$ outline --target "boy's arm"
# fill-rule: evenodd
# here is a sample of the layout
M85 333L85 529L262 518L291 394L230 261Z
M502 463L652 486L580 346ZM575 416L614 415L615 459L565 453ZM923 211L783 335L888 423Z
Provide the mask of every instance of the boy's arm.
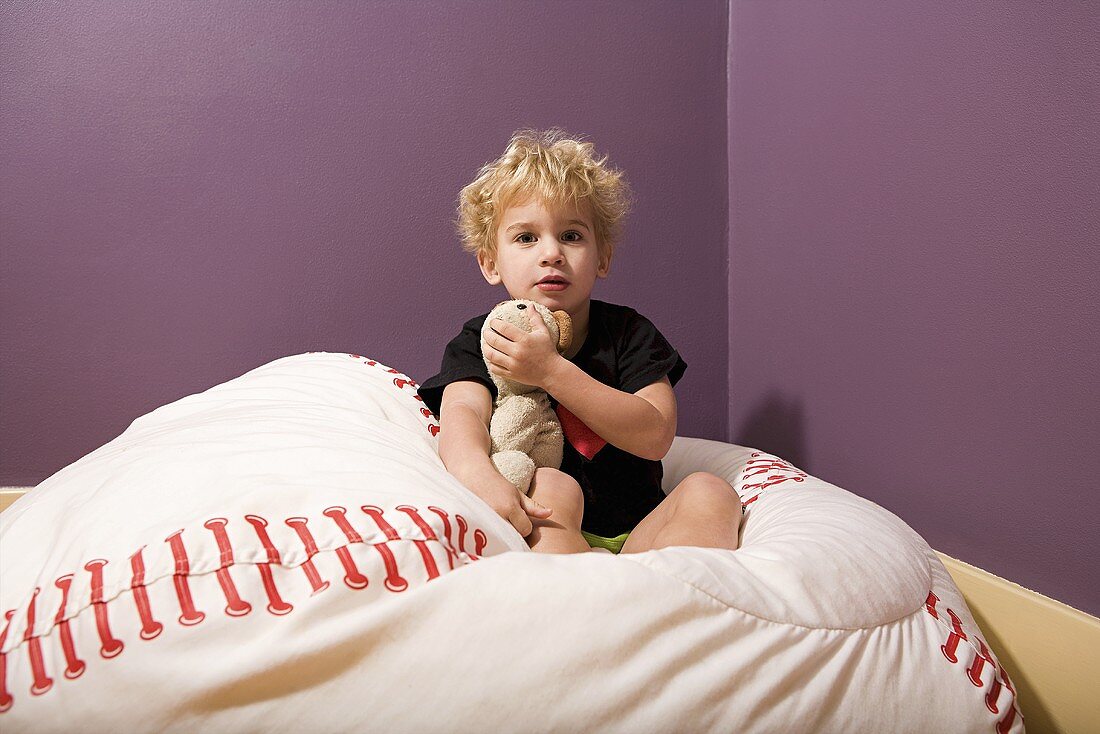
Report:
M604 384L593 378L572 362L563 358L555 360L543 386L560 403L603 439L622 450L646 459L659 460L665 456L675 436L677 419L675 397L670 381L666 376L633 394L626 393Z
M491 441L488 429L492 412L492 399L487 387L475 380L459 380L445 387L440 409L439 455L449 472L467 488L489 505L491 509L513 526L522 536L527 537L533 530L532 518L547 519L553 511L521 492L499 472L489 456Z
M447 385L443 393L440 410L440 429L439 456L450 473L467 485L484 477L488 471L497 472L489 456L491 444L488 428L492 411L492 399L489 389L476 380L460 380Z

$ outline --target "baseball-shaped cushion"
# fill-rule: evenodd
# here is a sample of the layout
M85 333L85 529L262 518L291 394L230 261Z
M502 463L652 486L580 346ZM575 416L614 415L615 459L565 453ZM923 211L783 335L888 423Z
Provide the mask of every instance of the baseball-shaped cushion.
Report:
M923 539L890 512L766 453L717 441L678 437L665 461L666 492L694 470L727 477L747 507L738 551L683 546L636 554L534 554L514 529L448 473L438 456L438 425L405 374L358 354L310 353L284 358L138 418L122 435L53 475L0 515L0 722L4 732L189 731L636 731L1023 731L1013 689L944 568Z

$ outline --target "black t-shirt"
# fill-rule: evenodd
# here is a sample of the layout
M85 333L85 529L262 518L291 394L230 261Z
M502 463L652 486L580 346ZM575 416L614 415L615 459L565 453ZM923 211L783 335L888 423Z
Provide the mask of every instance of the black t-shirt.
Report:
M571 361L596 380L621 391L632 394L666 376L674 386L688 366L651 321L631 308L591 299L588 335L580 350ZM571 442L581 434L562 423L566 434L561 471L575 478L584 491L585 501L582 529L598 535L612 537L631 531L665 496L661 488L663 469L661 462L641 458L607 443L588 459ZM480 334L487 313L467 321L459 334L447 344L439 373L422 384L417 392L438 419L445 385L464 379L475 379L485 384L495 402L497 391L482 358ZM557 410L558 402L550 395L551 406Z

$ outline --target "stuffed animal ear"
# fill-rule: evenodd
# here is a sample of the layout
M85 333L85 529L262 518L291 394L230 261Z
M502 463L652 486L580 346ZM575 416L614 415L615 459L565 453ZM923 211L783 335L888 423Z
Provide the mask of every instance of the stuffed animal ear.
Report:
M565 310L551 311L551 314L557 323L559 330L558 351L563 354L568 351L572 342L572 323L570 315Z

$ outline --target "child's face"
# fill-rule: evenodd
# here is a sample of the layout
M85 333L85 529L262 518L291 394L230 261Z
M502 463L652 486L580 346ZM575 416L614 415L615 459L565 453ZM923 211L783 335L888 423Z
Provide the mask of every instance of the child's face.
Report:
M573 316L579 313L587 306L596 278L607 278L610 262L601 263L587 203L582 202L580 207L568 206L564 208L547 207L538 198L526 203L509 207L504 211L497 225L497 255L495 261L481 254L478 259L484 276L490 284L504 284L511 298L532 300L552 310L565 310ZM549 276L564 278L565 285L539 285L539 281Z

